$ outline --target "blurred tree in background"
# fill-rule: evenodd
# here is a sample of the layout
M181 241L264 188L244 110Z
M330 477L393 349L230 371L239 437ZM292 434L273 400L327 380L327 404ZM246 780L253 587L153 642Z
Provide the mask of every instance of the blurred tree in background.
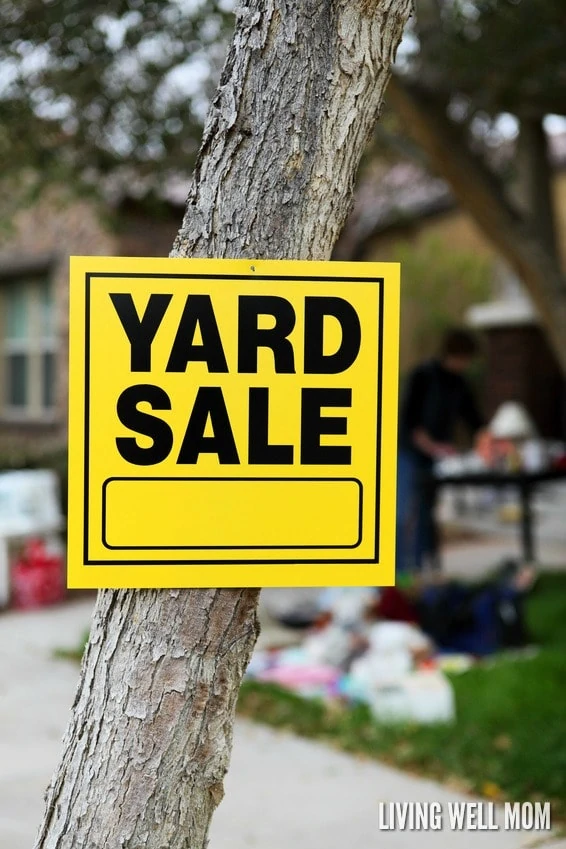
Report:
M566 75L566 4L561 0L481 0L461 2L438 4L443 26L442 50L434 50L434 64L440 68L443 79L451 81L445 88L447 95L457 90L464 99L464 113L483 112L492 119L502 112L509 112L521 118L542 118L547 114L561 114L565 111ZM425 35L434 42L438 34Z
M407 138L413 139L415 156L425 155L428 165L448 182L455 196L523 282L538 309L562 368L566 371L566 281L556 235L556 211L552 197L550 152L543 121L548 114L566 115L566 6L562 0L416 0L416 22L407 52L388 91L388 100L399 122L405 155L412 150ZM513 115L519 128L514 159L509 156L509 121L502 122L502 115Z
M11 173L22 170L44 182L73 178L84 186L98 187L107 175L127 185L135 178L145 187L159 186L164 178L187 173L195 159L210 98L224 57L226 33L232 30L231 3L196 0L0 0L0 155Z
M195 158L210 91L215 82L231 18L232 0L0 0L0 150L6 174L26 173L28 182L63 181L94 189L136 187L143 194L186 174ZM566 115L566 5L563 0L415 0L416 17L388 92L389 107L368 156L417 156L449 183L459 203L467 210L525 285L537 307L560 362L566 372L566 286L557 239L547 135L543 123L548 114ZM519 127L516 157L509 156L510 124L500 116L513 115Z

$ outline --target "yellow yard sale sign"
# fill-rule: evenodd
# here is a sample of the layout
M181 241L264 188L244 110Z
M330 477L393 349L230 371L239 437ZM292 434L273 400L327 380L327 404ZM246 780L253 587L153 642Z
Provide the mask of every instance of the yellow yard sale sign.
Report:
M397 422L399 265L377 263L76 257L71 260L70 333L69 587L196 587L386 585L394 582L394 528Z

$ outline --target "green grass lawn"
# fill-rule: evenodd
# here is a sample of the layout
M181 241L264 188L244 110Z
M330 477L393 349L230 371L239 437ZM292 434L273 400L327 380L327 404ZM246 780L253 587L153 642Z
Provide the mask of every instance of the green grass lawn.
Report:
M554 817L566 818L566 574L545 574L539 580L528 602L527 613L531 633L540 650L536 656L521 658L493 658L463 674L451 676L456 698L457 718L455 724L431 726L384 726L374 721L365 706L341 707L303 698L275 686L248 681L243 683L238 706L241 714L271 725L288 729L302 735L327 741L347 751L384 760L397 766L448 782L459 789L472 791L495 799L552 801Z

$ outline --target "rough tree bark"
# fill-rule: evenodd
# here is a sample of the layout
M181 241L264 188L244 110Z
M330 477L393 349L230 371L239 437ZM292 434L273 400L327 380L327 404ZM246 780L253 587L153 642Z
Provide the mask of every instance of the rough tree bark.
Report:
M223 779L229 762L234 711L239 686L257 636L257 590L101 591L62 756L47 794L45 815L35 849L197 849L206 845L210 819L223 794ZM390 68L410 7L410 0L250 0L239 7L234 38L208 119L185 217L172 254L178 256L327 259L349 208L354 179L362 151L379 111Z
M388 99L401 118L408 133L425 152L433 168L446 179L463 208L467 209L486 236L501 253L523 282L531 297L548 332L548 336L562 369L566 373L566 279L557 259L541 238L538 229L512 206L482 162L474 156L433 96L415 85L408 84L396 77L388 87Z

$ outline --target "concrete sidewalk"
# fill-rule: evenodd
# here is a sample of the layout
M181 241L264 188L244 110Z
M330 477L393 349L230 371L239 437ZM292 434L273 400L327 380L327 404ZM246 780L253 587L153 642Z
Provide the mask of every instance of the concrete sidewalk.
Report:
M210 849L350 849L409 849L413 846L464 849L474 846L480 833L463 831L425 832L378 831L377 809L380 801L432 801L445 803L466 798L430 781L422 780L382 765L342 754L322 745L241 721L237 723L232 766L226 781L226 796L215 817L211 835ZM60 739L66 724L78 677L76 665L53 658L53 648L75 646L89 623L92 601L84 600L33 613L0 614L0 848L5 849L30 849L43 811L43 793L60 754ZM527 849L538 838L534 832L483 831L483 846L492 849ZM566 841L545 842L546 849L566 849Z
M448 574L463 577L479 577L482 571L508 557L522 559L519 522L503 523L497 519L497 513L493 510L487 514L478 514L472 511L453 520L452 524L470 532L475 536L459 544L449 544L443 547L442 554L443 569ZM566 571L566 524L563 519L566 514L566 485L562 482L539 487L533 502L533 526L536 560L542 569L553 571Z
M517 531L513 529L505 533L499 532L498 536L479 535L475 538L464 542L447 544L443 549L441 559L443 573L450 576L473 580L480 578L491 571L507 558L521 559L521 550ZM545 537L541 535L537 543L538 562L542 571L562 572L566 571L566 539L560 540Z

